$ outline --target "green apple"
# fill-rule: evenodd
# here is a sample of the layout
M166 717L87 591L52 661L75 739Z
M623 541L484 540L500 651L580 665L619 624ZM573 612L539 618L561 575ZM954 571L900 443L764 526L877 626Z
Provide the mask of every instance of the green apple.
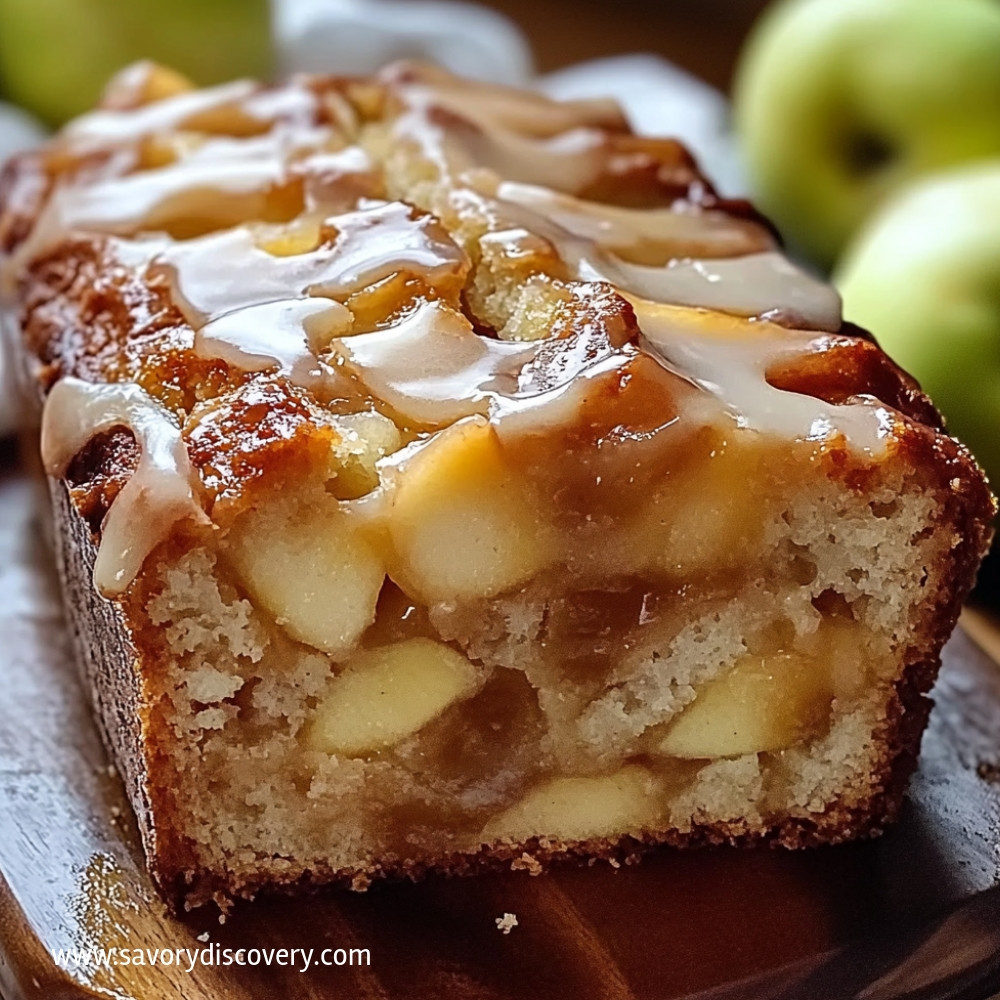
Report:
M870 329L888 353L903 367L914 374L945 415L949 431L966 442L995 484L1000 484L1000 216L1000 157L954 169L922 180L887 203L859 233L846 252L834 280L844 299L845 317Z
M858 226L885 197L927 172L1000 152L1000 0L780 0L767 11L752 34L738 66L734 86L734 116L752 187L760 207L774 219L789 241L821 265L829 265Z
M150 59L172 67L202 86L238 77L268 75L271 64L271 24L269 0L37 0L0 0L0 86L6 98L27 108L54 125L94 106L107 79L124 65L139 59Z

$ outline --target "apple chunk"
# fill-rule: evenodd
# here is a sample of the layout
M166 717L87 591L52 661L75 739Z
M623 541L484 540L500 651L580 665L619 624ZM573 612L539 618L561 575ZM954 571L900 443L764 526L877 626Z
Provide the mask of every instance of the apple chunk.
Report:
M601 776L553 778L536 787L518 802L488 822L481 835L484 844L505 838L520 842L535 835L570 841L578 841L647 828L656 824L659 814L654 778L647 769L638 765L629 765L612 774Z
M395 555L388 572L409 593L425 601L464 600L492 596L525 582L551 561L551 535L512 470L506 466L493 429L479 418L460 422L442 432L388 473L393 491L388 530Z
M792 745L817 727L829 712L832 698L832 681L829 670L818 659L795 652L780 652L767 656L751 655L740 659L730 671L710 682L698 692L696 700L671 722L658 745L659 752L668 756L693 759L726 757L785 748Z
M305 732L305 741L311 748L334 754L355 757L373 753L393 745L417 732L457 701L470 697L479 687L480 672L467 658L444 644L425 638L413 639L358 654L348 662L344 671L334 679Z
M783 0L771 4L746 43L734 78L734 121L755 199L788 238L820 265L835 261L848 238L887 196L947 167L1000 155L1000 5L993 0L948 0L942 3L901 0ZM877 287L887 302L903 301L921 282L916 274L901 292L879 281ZM934 222L948 220L948 209L932 215ZM943 239L935 230L929 238L933 244Z
M226 538L226 553L234 569L255 603L267 611L292 637L336 657L349 652L372 621L385 573L383 564L356 525L349 513L331 500L310 506L295 504L276 510L266 507L249 511L236 522Z
M839 262L835 281L844 298L845 315L875 332L883 349L917 379L944 414L949 433L968 445L994 485L1000 481L1000 225L1000 140L997 156L936 174L892 199L864 225Z
M705 453L651 495L642 511L627 525L623 544L614 557L624 569L660 571L682 579L698 573L717 573L747 562L759 547L768 505L767 491L779 460L776 448L770 450L754 434L733 432L726 441L720 434L704 446Z

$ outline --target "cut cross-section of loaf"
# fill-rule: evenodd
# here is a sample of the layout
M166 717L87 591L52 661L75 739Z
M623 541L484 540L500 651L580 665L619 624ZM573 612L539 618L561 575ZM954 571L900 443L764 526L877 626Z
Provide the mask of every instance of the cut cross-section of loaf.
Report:
M41 449L51 480L67 606L97 711L134 803L154 877L193 903L282 886L476 868L513 859L630 854L643 845L766 840L796 847L876 833L896 812L917 754L939 656L986 545L994 505L981 472L913 382L861 331L842 322L836 293L785 260L772 230L744 203L719 198L678 143L634 136L612 102L558 103L402 65L369 80L308 77L275 89L244 82L201 92L150 66L133 69L111 87L105 106L9 166L2 179L4 286L44 408Z

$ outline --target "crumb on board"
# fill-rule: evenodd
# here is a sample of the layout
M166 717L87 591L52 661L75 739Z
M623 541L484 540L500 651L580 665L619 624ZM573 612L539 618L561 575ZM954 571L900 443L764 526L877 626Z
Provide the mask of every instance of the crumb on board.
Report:
M541 863L535 858L525 852L518 858L512 859L510 867L512 871L516 871L523 870L528 871L530 875L536 876L542 873L543 867Z
M210 941L210 936L208 930L196 936L197 940L204 943Z
M976 771L979 778L985 781L993 783L1000 783L1000 763L988 761L980 761L977 766Z
M502 917L495 918L495 923L498 929L505 935L509 935L510 931L519 924L516 915L512 913L505 912Z

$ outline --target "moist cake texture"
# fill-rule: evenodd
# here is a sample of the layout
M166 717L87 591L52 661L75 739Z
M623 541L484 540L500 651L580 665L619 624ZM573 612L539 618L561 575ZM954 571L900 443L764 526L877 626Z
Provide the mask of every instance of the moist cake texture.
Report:
M946 434L934 407L863 331L843 323L836 293L785 259L773 230L746 203L720 198L677 142L635 136L613 102L561 102L457 79L425 66L395 65L373 79L301 78L273 89L245 81L199 92L168 71L143 64L116 79L102 107L7 167L0 185L4 293L43 405L42 456L50 476L68 613L101 723L134 803L151 869L163 889L194 904L275 887L341 881L363 889L372 878L507 863L529 868L561 855L628 856L644 845L759 841L798 847L876 833L895 815L915 760L940 654L987 543L994 502L969 452Z

